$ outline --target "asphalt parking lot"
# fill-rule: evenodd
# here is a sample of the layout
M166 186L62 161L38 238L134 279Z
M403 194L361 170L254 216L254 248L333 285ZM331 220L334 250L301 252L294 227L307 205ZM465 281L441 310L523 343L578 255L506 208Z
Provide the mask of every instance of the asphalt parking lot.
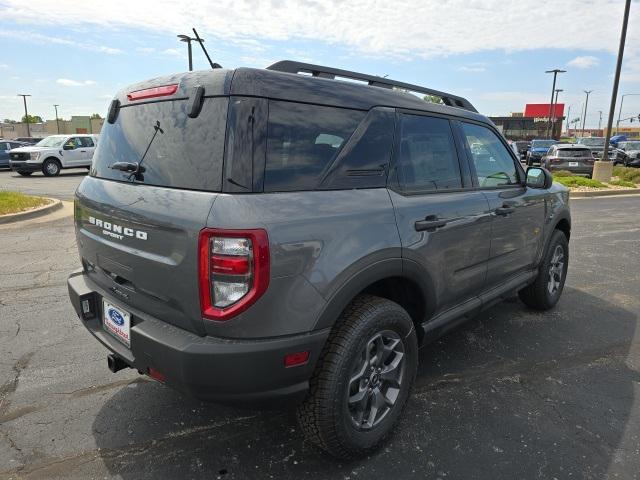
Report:
M9 190L18 191L28 194L52 197L64 200L73 200L73 195L77 186L87 174L87 169L82 168L78 169L66 169L62 170L59 176L54 178L46 177L41 172L36 172L28 177L24 177L15 172L8 170L0 170L0 188Z
M640 470L640 340L637 329L640 312L640 195L572 201L574 221L568 281L558 308L546 313L532 312L515 300L500 304L422 350L416 386L400 426L388 445L370 458L339 464L304 442L291 411L256 411L199 403L129 370L111 374L106 367L106 352L81 325L67 299L66 276L79 265L71 217L60 215L53 219L0 227L0 478L113 478L134 479L159 478L282 479L435 478L494 479L639 478ZM24 178L1 172L0 186L70 199L81 174L52 178Z

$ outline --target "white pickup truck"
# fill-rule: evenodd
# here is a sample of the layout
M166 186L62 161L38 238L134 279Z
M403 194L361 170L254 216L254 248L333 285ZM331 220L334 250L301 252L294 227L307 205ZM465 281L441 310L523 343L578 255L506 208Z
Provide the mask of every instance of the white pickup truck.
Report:
M62 168L78 168L83 167L90 168L94 151L98 142L98 135L82 134L75 134L71 135L52 135L45 138L34 145L21 147L13 149L9 152L11 169L24 176L30 175L36 171L41 171L46 176L57 176Z

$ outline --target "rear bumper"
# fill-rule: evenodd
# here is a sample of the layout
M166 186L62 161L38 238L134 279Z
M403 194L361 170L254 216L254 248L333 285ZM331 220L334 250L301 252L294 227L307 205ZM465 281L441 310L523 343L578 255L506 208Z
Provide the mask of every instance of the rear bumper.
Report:
M302 400L308 389L308 381L329 333L328 329L312 332L308 334L251 341L200 336L158 320L123 304L107 295L107 300L120 305L131 313L132 323L130 334L131 342L130 349L102 329L102 292L81 270L71 274L68 280L68 288L71 301L81 321L93 336L130 366L145 374L154 369L166 377L166 384L202 400L225 402L265 403ZM309 350L309 361L303 365L285 368L284 355ZM94 299L95 316L86 320L82 319L80 300L86 296Z
M40 171L42 167L42 163L29 163L25 161L14 161L10 161L10 166L13 171L30 172Z
M589 165L585 166L582 165L577 167L572 166L571 168L568 164L548 164L547 169L552 172L557 171L568 171L573 174L578 175L592 175L593 171L593 165Z

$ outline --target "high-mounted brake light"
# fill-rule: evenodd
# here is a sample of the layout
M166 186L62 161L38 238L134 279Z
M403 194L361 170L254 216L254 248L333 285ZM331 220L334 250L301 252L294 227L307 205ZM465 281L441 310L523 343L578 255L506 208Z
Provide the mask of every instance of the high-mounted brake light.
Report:
M199 236L199 279L201 312L203 317L212 320L222 321L227 320L247 309L251 305L267 290L270 274L270 256L267 232L261 229L239 230L203 229Z
M134 101L158 97L168 96L172 95L176 92L178 88L178 84L174 84L170 85L167 85L155 87L134 91L127 94L128 101Z

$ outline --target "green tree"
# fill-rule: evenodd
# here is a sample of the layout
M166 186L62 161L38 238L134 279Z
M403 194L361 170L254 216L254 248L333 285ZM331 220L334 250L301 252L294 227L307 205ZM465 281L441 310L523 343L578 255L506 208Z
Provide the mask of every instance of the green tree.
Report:
M28 122L31 123L41 123L43 122L42 117L41 117L37 115L29 115L28 118ZM27 117L25 116L23 116L21 120L22 123L25 123L27 121Z
M93 113L90 118L93 119L101 119L102 117L97 113Z
M424 95L423 100L430 103L441 104L443 104L443 102L441 98L437 96L431 95Z

